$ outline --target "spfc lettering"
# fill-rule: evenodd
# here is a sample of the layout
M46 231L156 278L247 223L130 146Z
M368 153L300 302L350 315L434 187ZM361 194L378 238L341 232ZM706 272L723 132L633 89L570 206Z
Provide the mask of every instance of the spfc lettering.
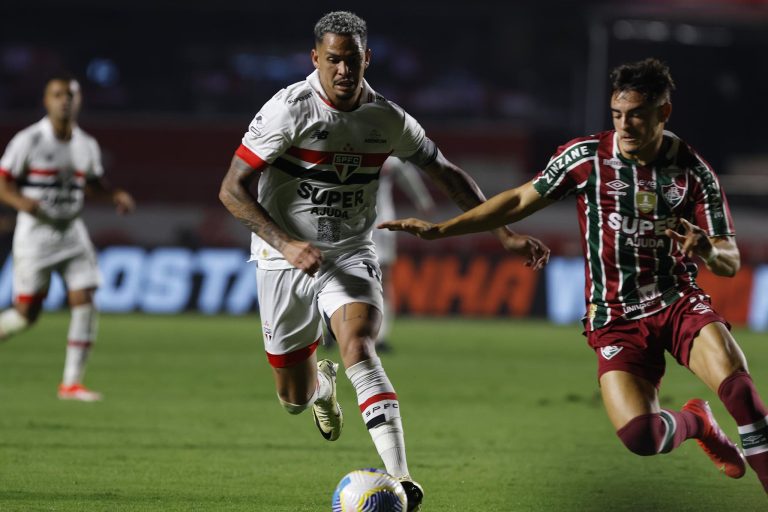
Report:
M360 167L363 158L359 155L351 154L335 153L333 160L333 165L341 181L343 182Z

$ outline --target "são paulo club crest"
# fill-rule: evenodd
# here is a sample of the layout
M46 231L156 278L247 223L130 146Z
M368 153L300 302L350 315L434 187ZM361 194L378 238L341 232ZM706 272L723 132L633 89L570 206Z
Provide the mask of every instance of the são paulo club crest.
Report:
M333 165L338 175L341 182L345 182L347 178L359 168L363 158L359 155L353 154L335 153L333 159Z

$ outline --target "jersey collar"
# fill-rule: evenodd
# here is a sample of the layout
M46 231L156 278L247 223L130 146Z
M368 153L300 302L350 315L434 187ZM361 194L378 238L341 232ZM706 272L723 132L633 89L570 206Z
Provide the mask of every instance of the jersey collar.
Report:
M680 140L672 131L664 130L663 135L664 139L661 150L649 167L654 167L659 166L663 167L668 165L675 161L679 148ZM613 134L613 156L629 166L634 166L638 165L635 161L625 158L621 153L618 141L618 134L614 129Z
M43 117L40 122L41 126L42 125L45 136L57 141L62 142L69 142L67 141L63 141L56 136L54 128L52 122L48 116ZM79 135L80 131L81 131L78 125L73 123L72 128L72 133L70 141Z

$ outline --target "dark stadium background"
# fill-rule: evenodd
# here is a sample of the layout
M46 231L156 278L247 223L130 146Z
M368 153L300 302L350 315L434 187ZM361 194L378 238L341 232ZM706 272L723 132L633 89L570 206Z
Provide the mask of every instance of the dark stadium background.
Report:
M66 1L4 2L0 9L0 144L42 116L41 89L48 75L64 69L81 78L86 100L80 124L101 142L109 180L132 191L140 207L133 217L117 218L105 205L89 204L84 216L99 249L129 248L140 270L157 263L154 274L136 277L135 293L156 293L151 301L137 295L117 302L113 309L159 311L150 304L170 304L166 297L176 293L175 309L242 312L255 308L252 300L227 309L225 299L200 299L201 293L231 295L239 280L234 270L222 270L224 285L205 288L212 271L204 264L220 254L244 260L249 234L217 203L218 186L244 130L260 106L279 88L304 78L311 70L312 25L326 11L348 7L368 20L373 60L367 76L373 87L414 114L449 157L464 166L490 195L532 177L558 145L574 137L609 127L607 70L621 62L654 56L669 62L678 86L670 128L698 148L720 174L732 206L745 267L736 281L712 281L712 294L733 321L768 330L768 239L765 235L768 185L768 86L763 68L768 47L768 1L549 2L541 1L448 3L391 1L362 3L221 1L214 2ZM536 316L572 322L582 308L578 280L563 300L555 276L580 274L578 260L563 259L547 273L532 277L508 265L492 238L481 236L429 244L401 237L402 258L397 270L401 313ZM522 223L520 229L541 236L559 257L572 258L579 254L573 203L555 206ZM131 278L126 270L117 270L105 287L118 294ZM5 212L3 252L9 250L13 215ZM438 192L439 207L433 218L442 218L456 211ZM415 211L402 194L396 196L402 216ZM9 298L8 268L0 279L0 291ZM241 252L211 253L212 248Z

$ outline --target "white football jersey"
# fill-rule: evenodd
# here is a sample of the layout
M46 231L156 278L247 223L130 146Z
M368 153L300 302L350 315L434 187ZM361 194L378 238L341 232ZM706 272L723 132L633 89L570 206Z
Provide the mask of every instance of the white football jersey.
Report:
M50 120L46 117L16 134L9 144L0 162L0 174L12 177L16 182L22 195L40 201L41 209L47 217L61 222L45 222L25 212L19 212L14 237L14 257L36 257L53 262L65 259L83 251L84 247L90 248L91 244L83 223L79 216L82 210L86 180L104 175L99 146L94 138L75 126L70 140L62 141L56 137Z
M246 150L268 164L259 181L258 201L282 229L295 239L311 242L331 258L340 253L372 246L371 233L376 217L376 197L380 168L388 156L410 157L420 150L427 140L423 128L400 107L375 93L364 80L361 105L352 112L338 111L326 100L316 71L304 80L281 90L261 108L253 120L243 138L239 153ZM254 234L251 243L252 259L258 260L260 268L290 268L279 252Z

